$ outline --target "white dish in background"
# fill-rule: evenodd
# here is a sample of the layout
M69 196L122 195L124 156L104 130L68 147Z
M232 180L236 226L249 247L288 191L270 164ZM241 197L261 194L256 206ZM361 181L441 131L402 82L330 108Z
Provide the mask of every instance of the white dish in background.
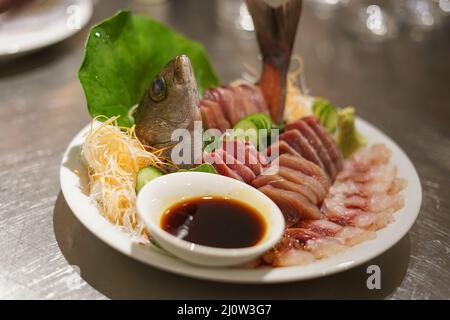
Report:
M8 58L18 56L52 45L70 37L83 28L89 21L93 12L93 5L92 0L38 0L34 2L6 12L0 15L0 58Z
M145 185L140 191L136 201L137 212L151 234L158 243L162 247L179 258L194 264L214 267L242 265L256 259L278 243L284 234L285 224L284 217L277 205L264 194L251 186L237 180L223 176L196 172L182 172L159 177ZM167 209L181 201L203 196L222 197L236 200L245 204L254 209L263 217L267 227L263 237L257 244L250 247L231 249L217 248L200 245L177 238L161 228L161 217Z
M363 120L357 119L357 127L368 139L370 144L379 142L385 144L392 152L392 160L398 167L398 176L408 179L408 186L403 192L405 199L405 207L394 214L395 222L378 231L375 239L361 243L343 252L322 260L307 265L278 268L265 267L252 269L248 268L211 268L192 265L168 254L151 245L144 245L140 244L130 236L108 222L100 213L95 205L90 202L87 192L88 188L88 181L87 170L83 164L80 152L84 136L90 128L89 124L77 134L69 145L63 157L60 173L61 188L68 205L82 224L100 239L112 247L126 255L149 265L171 272L191 277L218 281L242 283L271 283L295 281L321 277L350 269L374 258L389 249L403 237L411 227L416 219L420 209L422 198L422 192L419 177L412 163L403 151L388 137L378 129Z

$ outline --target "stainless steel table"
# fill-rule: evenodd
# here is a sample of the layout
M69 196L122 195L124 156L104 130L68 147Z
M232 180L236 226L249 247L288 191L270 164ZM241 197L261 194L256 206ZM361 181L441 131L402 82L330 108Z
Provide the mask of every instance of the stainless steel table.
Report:
M194 280L166 273L139 263L111 249L84 228L69 209L60 191L58 172L62 153L70 140L89 120L82 91L76 76L82 58L87 29L59 44L29 56L0 63L0 298L76 299L133 298L291 298L382 298L395 299L450 298L450 198L450 24L448 18L441 28L430 32L420 41L412 40L405 29L395 41L377 45L362 45L343 32L335 18L324 20L317 18L310 8L305 7L295 51L305 58L307 83L312 93L327 97L339 105L357 105L359 115L369 120L396 140L411 158L420 174L424 192L423 203L418 220L408 235L389 251L367 264L344 273L315 280L279 285L234 285ZM220 1L179 1L145 7L123 1L101 1L97 3L92 23L108 17L121 7L132 6L134 10L160 19L181 32L204 43L224 83L241 75L245 61L258 67L258 50L253 34L234 29L216 16L221 9ZM366 268L370 263L381 266L381 290L368 290L366 286Z

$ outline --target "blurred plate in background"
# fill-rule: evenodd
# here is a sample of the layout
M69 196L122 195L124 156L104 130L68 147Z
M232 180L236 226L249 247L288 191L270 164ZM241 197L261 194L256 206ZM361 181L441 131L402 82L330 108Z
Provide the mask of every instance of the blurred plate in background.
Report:
M51 45L59 42L73 35L83 28L89 21L93 12L93 5L92 0L36 0L28 4L8 11L0 15L0 58L11 57L25 54Z

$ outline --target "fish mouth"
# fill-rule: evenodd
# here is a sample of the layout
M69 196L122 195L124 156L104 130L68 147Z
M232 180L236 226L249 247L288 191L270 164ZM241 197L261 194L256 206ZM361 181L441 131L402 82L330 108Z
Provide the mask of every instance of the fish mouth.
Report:
M174 79L175 83L180 84L185 84L190 82L194 77L192 66L189 58L185 55L180 55L175 58L174 63Z

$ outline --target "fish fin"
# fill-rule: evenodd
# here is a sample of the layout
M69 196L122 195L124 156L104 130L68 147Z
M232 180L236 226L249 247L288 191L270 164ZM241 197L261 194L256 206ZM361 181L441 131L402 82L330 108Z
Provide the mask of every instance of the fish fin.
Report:
M246 0L246 3L253 20L260 50L263 56L263 70L259 83L273 120L277 123L282 122L286 96L286 91L287 73L289 68L292 50L301 13L302 5L302 0L286 0L276 6L270 4L263 0Z

